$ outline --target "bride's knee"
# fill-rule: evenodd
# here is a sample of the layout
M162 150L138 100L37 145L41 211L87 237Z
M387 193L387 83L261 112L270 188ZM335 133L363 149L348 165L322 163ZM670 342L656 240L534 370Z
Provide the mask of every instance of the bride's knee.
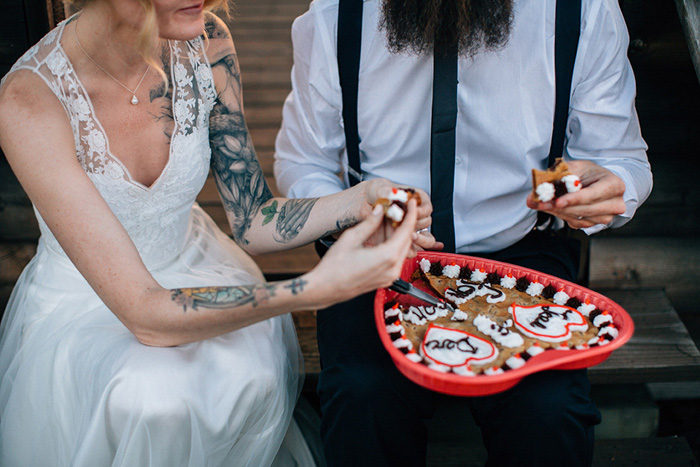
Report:
M117 378L109 392L106 406L111 422L117 424L126 423L130 420L149 421L157 422L165 420L171 420L187 416L189 411L187 399L184 395L187 391L174 381L142 374L133 374L125 377Z

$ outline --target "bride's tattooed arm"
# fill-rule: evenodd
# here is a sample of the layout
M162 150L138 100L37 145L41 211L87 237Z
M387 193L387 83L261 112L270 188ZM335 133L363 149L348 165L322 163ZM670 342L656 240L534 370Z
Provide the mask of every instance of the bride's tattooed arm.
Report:
M242 286L221 287L185 288L172 290L171 299L182 307L183 311L205 309L229 309L249 304L254 308L268 301L278 293L279 289L286 290L292 295L299 295L305 288L307 281L301 278L296 278L289 281Z
M274 200L255 153L242 110L240 70L235 52L230 50L211 61L212 69L217 76L222 77L224 84L218 93L218 97L210 116L210 144L212 152L212 167L216 182L235 240L245 246L250 240L247 236L256 218L260 215L263 227L275 219L273 237L276 242L287 243L295 239L302 230L317 199L289 200ZM210 41L227 36L229 32L217 26L216 22L208 21L206 29Z
M249 252L255 254L300 246L310 243L326 234L335 232L361 221L362 209L371 210L371 203L365 185L334 195L322 198L290 199L274 197L267 183L253 146L244 115L241 82L241 74L236 53L227 28L217 17L209 16L205 28L206 34L207 52L216 85L217 97L210 115L209 135L212 154L211 167L224 206L234 239ZM371 191L373 200L378 197L377 192Z

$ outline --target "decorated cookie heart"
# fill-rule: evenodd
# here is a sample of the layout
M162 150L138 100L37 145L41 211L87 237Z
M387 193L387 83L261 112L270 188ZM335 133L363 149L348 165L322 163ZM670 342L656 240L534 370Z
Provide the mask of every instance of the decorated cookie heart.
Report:
M451 367L463 366L471 363L478 364L486 364L497 358L499 352L492 343L476 336L463 331L448 328L431 324L428 328L421 346L421 351L424 356L437 363Z
M584 331L589 327L585 319L580 312L570 307L555 305L520 306L512 303L509 310L513 317L515 326L525 335L548 342L562 342L570 339L572 331Z

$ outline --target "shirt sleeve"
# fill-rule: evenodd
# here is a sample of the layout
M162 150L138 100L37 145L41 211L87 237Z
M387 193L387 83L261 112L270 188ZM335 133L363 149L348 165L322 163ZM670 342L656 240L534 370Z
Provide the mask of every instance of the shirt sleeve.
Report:
M629 38L623 16L616 0L599 0L590 3L584 21L575 68L568 128L567 154L572 159L590 160L609 170L622 179L626 188L624 195L626 213L616 216L608 226L599 225L586 230L590 235L607 227L620 227L630 220L638 207L649 196L652 186L652 175L646 152L647 146L642 137L635 106L636 86L631 66L627 57Z
M343 180L345 138L342 123L342 106L335 51L335 21L330 25L325 23L323 13L314 1L308 12L295 20L292 29L292 39L294 51L294 63L291 77L292 89L283 106L283 121L276 140L274 171L278 188L287 197L319 197L339 192L347 186Z

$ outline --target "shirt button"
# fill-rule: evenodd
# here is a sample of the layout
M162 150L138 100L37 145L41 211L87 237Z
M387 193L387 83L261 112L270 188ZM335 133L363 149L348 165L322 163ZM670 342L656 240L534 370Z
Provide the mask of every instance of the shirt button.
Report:
M461 160L460 158L456 158L455 163L456 165L460 165L461 164Z

